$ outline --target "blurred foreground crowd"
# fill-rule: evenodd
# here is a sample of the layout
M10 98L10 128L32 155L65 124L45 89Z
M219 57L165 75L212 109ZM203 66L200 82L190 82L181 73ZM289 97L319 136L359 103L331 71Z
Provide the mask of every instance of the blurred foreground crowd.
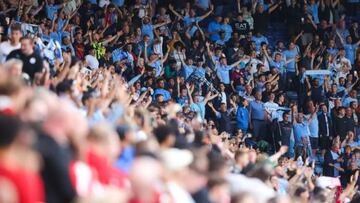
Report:
M358 0L179 0L0 0L0 202L9 203L17 202L26 203L40 202L59 203L71 202L188 203L328 203L359 202L360 136L359 124L360 109L358 100L360 61L358 20L360 16Z

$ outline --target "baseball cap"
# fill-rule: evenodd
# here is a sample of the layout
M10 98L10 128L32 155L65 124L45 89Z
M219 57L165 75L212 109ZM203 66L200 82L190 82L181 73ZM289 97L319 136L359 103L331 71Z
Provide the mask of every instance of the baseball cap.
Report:
M185 150L173 148L171 148L162 152L160 156L163 163L166 169L170 171L179 171L185 168L191 164L194 158L192 154L189 150Z

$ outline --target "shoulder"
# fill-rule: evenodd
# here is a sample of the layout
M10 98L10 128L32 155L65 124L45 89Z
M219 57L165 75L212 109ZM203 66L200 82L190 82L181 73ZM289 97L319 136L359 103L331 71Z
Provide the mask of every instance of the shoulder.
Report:
M9 57L16 58L20 58L21 56L21 50L20 49L16 49L16 50L11 51L8 56Z

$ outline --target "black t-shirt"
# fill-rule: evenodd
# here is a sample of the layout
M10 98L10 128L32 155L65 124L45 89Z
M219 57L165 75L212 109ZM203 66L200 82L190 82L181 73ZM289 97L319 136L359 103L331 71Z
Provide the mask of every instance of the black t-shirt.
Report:
M247 21L243 20L242 22L236 21L232 24L232 28L233 27L235 32L238 32L239 35L245 35L249 32L250 28L249 23Z
M254 23L254 28L255 32L259 32L266 33L268 24L269 17L270 17L268 13L267 12L263 12L261 13L257 12L253 15Z
M10 53L7 58L7 60L14 58L22 60L23 64L23 72L28 74L32 80L34 77L35 73L40 72L42 71L43 67L43 59L38 53L34 51L33 54L32 54L28 56L24 55L21 51L21 49L18 49L11 52Z
M318 104L322 102L323 98L323 90L322 86L318 86L320 87L312 87L311 90L311 98L314 102Z
M292 130L292 126L293 127L291 123L290 122L286 123L284 121L280 121L282 122L279 122L280 130L280 139L283 146L286 145L286 146L290 146L290 138Z

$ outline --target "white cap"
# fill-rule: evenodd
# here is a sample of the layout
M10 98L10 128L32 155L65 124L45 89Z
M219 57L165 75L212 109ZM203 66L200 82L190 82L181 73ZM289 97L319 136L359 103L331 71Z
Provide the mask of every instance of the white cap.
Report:
M193 160L193 156L191 152L188 150L184 150L173 148L165 150L161 153L161 155L162 161L166 169L172 171L178 171L183 169L191 164Z

